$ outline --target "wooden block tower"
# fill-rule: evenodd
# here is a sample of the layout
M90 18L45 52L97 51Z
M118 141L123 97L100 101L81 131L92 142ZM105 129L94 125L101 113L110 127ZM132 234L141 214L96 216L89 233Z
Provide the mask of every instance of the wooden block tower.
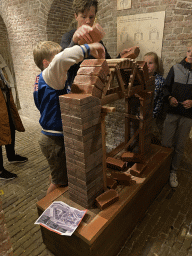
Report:
M103 159L101 127L101 99L102 93L109 70L108 66L105 60L85 60L82 64L72 86L72 93L67 95L60 96L60 103L63 126L67 165L69 190L69 195L72 200L89 209L93 205L95 198L103 192L103 170L102 163Z

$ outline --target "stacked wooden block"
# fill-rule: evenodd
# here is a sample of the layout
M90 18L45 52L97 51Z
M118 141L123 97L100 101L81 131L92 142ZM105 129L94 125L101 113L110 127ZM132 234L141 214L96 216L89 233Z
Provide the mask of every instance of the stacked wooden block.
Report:
M107 63L106 60L102 59L87 59L82 62L75 78L70 92L75 93L90 94L93 96L101 99L105 85L106 82L110 71Z
M99 99L86 94L69 94L67 95L60 96L60 103L63 126L66 155L68 178L69 194L71 199L84 207L88 208L92 206L96 197L103 192L102 156L101 120L100 119L101 107Z
M60 96L60 103L63 126L66 155L69 190L69 195L71 199L84 207L88 208L92 206L95 200L95 198L103 192L103 170L102 163L103 159L102 146L101 123L101 101L100 101L107 77L109 73L109 68L105 60L97 59L87 59L82 62L78 71L71 89L71 94Z
M100 42L104 36L105 34L105 33L102 27L97 23L95 24L94 24L92 28L90 28L89 36L92 38L92 42ZM88 42L84 39L80 39L78 42L78 45L86 44Z

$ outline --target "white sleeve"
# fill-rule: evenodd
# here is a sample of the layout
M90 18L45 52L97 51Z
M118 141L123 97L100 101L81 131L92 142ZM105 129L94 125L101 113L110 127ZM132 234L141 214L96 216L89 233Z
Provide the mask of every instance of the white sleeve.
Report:
M70 48L67 48L63 51L58 54L55 55L55 56L49 65L43 72L42 74L45 81L49 86L57 90L59 90L64 89L66 80L67 78L67 72L71 66L82 61L84 58L84 54L82 48L76 45Z

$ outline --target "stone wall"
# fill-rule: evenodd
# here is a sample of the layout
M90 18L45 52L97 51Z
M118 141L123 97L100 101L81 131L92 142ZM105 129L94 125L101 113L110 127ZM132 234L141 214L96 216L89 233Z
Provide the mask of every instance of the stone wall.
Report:
M64 0L56 0L58 1L53 1L48 17L47 24L47 32L48 40L53 41L54 41L60 44L61 38L63 34L67 31L68 31L70 25L74 17L74 15L72 11L72 1L68 0L62 1Z
M11 71L11 68L13 73L13 68L12 57L10 53L10 46L8 36L7 30L4 22L1 16L0 19L0 40L1 38L0 43L0 53L8 66Z
M21 107L20 114L25 115L38 123L39 115L34 104L33 97L33 86L36 75L41 72L35 65L33 59L33 47L40 41L49 40L53 40L59 43L61 39L61 34L66 31L72 19L72 12L69 16L71 3L69 0L67 5L62 1L44 0L40 1L23 1L1 0L0 13L1 16L0 25L8 36L7 44L5 48L2 44L6 41L3 37L0 40L0 44L4 50L6 48L6 57L10 51L10 57L4 59L8 62L11 62L11 58L12 56L15 76L16 78L16 86L18 91L18 95ZM55 32L58 26L58 32ZM65 22L67 18L68 22Z
M112 113L108 113L105 119L106 125L106 149L108 153L124 141L125 129L125 99L122 99L108 105L111 107L115 107L116 111Z
M161 11L165 11L165 22L163 43L162 54L162 58L165 74L166 75L172 65L179 61L185 56L186 52L185 46L188 41L192 40L192 1L164 0L159 0L161 1L153 0L132 0L132 8L130 9L118 11L116 9L116 0L110 1L110 6L107 0L100 1L98 16L100 23L103 27L106 33L106 35L103 41L106 45L109 52L114 59L117 55L116 50L117 30L116 21L118 16L135 15L133 14L156 12Z

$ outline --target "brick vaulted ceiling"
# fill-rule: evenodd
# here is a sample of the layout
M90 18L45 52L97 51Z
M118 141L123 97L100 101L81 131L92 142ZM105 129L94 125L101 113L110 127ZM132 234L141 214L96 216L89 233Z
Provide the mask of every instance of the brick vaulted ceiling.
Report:
M60 43L62 35L69 30L69 26L71 23L74 17L74 14L72 8L72 0L65 0L67 1L59 0L54 0L52 3L48 16L47 23L47 36L48 40L53 41Z

